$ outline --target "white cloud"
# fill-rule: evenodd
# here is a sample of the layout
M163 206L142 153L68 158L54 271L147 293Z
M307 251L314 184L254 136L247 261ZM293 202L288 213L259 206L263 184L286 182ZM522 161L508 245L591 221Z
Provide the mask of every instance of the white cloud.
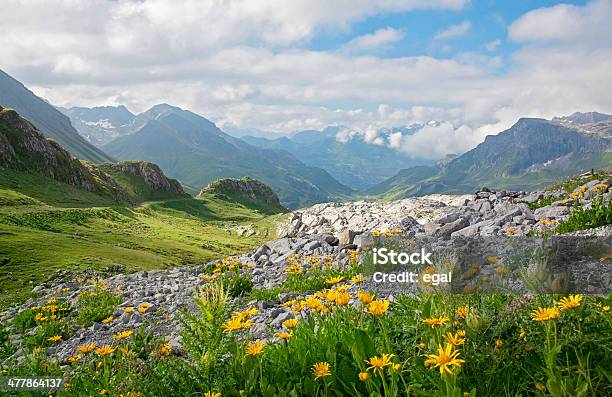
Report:
M422 128L412 135L403 136L399 143L399 150L415 157L419 157L431 159L439 159L448 154L457 154L465 152L480 143L483 137L480 136L469 127L464 125L456 128L450 123L445 122L438 125L426 125Z
M509 36L520 46L508 60L480 53L465 53L448 59L429 56L377 57L374 51L309 51L305 43L319 33L349 32L352 23L371 15L429 7L459 9L468 1L375 0L355 2L351 0L239 1L184 1L154 0L111 2L101 0L48 2L43 0L3 3L2 14L10 17L0 18L0 66L40 94L59 106L123 104L138 112L162 101L193 110L224 125L283 133L304 129L321 129L331 124L350 127L337 138L346 140L359 134L375 145L383 143L415 155L437 156L469 149L486 135L502 131L523 116L550 117L578 110L612 112L612 49L610 45L610 1L596 1L583 6L558 6L531 11L510 25ZM379 129L431 120L445 121L439 126L424 129L407 140L393 134L384 142L378 134ZM360 37L363 47L392 44L403 32L390 28ZM560 32L557 25L566 22L569 32Z
M452 25L443 30L436 33L434 39L439 40L444 40L466 35L471 28L471 22L466 20L458 24Z
M387 28L378 30L373 33L360 36L353 39L343 48L346 50L378 50L386 48L391 44L400 41L406 36L404 31L389 27Z
M584 6L578 6L566 4L562 4L551 7L538 9L528 12L509 26L509 37L516 42L549 42L572 43L588 46L603 44L609 44L612 37L612 2L608 0L595 0Z

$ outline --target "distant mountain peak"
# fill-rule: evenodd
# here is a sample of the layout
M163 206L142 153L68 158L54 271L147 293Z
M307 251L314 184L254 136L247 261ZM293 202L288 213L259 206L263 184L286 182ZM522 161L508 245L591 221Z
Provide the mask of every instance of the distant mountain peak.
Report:
M551 121L570 123L580 125L595 123L612 120L612 115L596 112L575 112L568 116L554 117Z

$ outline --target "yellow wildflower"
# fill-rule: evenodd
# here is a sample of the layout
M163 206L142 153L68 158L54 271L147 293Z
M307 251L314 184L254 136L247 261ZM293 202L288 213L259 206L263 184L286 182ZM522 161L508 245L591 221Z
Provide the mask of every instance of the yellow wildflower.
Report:
M298 323L298 319L296 318L291 318L293 319L289 319L282 322L283 326L289 329L292 329L296 327Z
M338 291L334 290L329 290L324 293L324 298L329 302L333 302L337 299L338 295Z
M447 332L446 336L445 337L448 342L454 346L457 346L462 345L465 343L465 339L461 338L458 333L454 335L450 332Z
M337 305L343 306L348 304L350 299L350 294L346 293L347 292L343 292L339 294L338 295L335 301Z
M357 296L359 300L362 304L366 305L372 302L374 298L374 295L370 293L359 290L357 294Z
M104 324L110 324L108 323L112 322L113 318L114 317L110 316L106 318L101 321Z
M350 283L354 284L358 284L363 282L365 281L365 277L363 275L359 274L354 276L350 279Z
M372 369L373 370L377 370L382 371L386 365L387 366L392 365L391 359L396 355L393 354L383 354L380 356L374 356L369 359L364 361L370 366L366 369L368 370Z
M380 237L381 233L381 232L377 230L373 230L375 231L372 231L372 236L375 237Z
M459 351L453 351L453 345L448 342L444 349L441 344L438 347L438 354L431 354L427 355L427 359L425 361L425 365L429 367L433 366L434 368L438 367L441 375L447 374L452 375L452 367L460 367L466 361L458 358L460 353Z
M99 357L101 357L112 354L115 350L115 348L114 348L109 345L105 345L96 349L95 352Z
M325 377L332 375L331 374L331 366L329 363L325 362L320 362L313 365L312 369L315 381L316 380L320 378Z
M248 356L252 356L252 357L260 355L263 351L265 347L265 343L262 342L258 340L259 341L249 343L246 348L245 355Z
M221 393L217 392L208 391L202 396L205 397L221 397Z
M82 345L78 347L78 351L82 353L88 353L92 351L96 348L96 343L92 343L88 344Z
M583 296L577 294L575 295L570 295L567 297L561 298L559 302L558 303L559 308L563 311L564 310L575 308L580 306L583 299Z
M325 280L325 282L329 285L334 285L344 280L344 277L340 276L334 276L336 277L331 277Z
M373 315L378 317L384 315L387 310L388 310L390 302L387 300L373 300L368 306L368 312Z
M54 335L56 336L49 337L47 340L50 342L54 342L52 343L59 342L62 338L62 336L58 335Z
M503 347L504 343L504 341L502 339L498 338L495 342L496 347L499 348Z
M129 313L133 312L134 308L134 307L129 306L131 307L126 307L123 309L124 313Z
M461 306L456 309L456 315L458 318L465 319L468 313L468 307L466 306Z
M298 303L297 300L293 299L288 301L287 301L282 304L282 306L286 307L290 307L293 306Z
M289 266L283 271L286 272L286 273L291 275L295 274L299 274L302 273L302 267L300 264L296 264L294 265Z
M366 381L369 377L369 376L368 372L360 372L358 376L359 380L362 381Z
M226 332L231 332L242 329L243 327L243 322L242 322L238 319L229 319L222 327L223 331Z
M560 315L559 309L555 308L556 307L552 307L550 308L539 308L535 310L533 310L531 316L534 321L547 321L553 319L557 319Z
M432 317L421 321L425 324L431 325L432 329L433 328L437 326L441 326L450 321L450 318L446 316L442 316L438 317Z
M126 330L115 334L114 337L114 339L119 340L126 339L130 337L133 333L133 331L131 330Z
M160 356L169 356L172 352L172 347L170 343L164 343L159 347L158 351L157 351Z
M307 307L316 312L323 310L324 305L322 301L315 297L310 296L304 303Z
M291 332L276 332L276 335L279 339L286 340L292 337L293 335L293 333Z
M73 363L77 362L78 361L82 358L82 355L78 354L70 356L67 359L68 362Z

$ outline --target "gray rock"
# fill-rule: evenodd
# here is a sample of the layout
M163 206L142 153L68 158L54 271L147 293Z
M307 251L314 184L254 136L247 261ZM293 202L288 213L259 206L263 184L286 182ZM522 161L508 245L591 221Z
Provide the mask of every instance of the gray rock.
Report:
M282 255L286 253L290 250L291 250L290 239L288 238L284 238L272 241L267 244L272 251Z
M308 243L303 246L304 251L309 252L313 251L315 249L321 246L321 244L320 242L315 240Z
M546 219L552 219L561 217L569 213L568 207L562 206L545 206L547 207L542 207L535 210L534 215L537 220Z
M350 229L345 229L338 234L339 245L342 246L353 243L355 236L359 234L359 232L354 231Z

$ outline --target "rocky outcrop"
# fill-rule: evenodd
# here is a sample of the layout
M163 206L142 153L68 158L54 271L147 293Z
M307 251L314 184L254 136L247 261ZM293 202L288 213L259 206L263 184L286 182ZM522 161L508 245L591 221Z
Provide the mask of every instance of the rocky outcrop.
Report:
M212 194L252 207L259 207L270 210L273 212L287 212L288 210L282 206L278 197L274 191L267 185L257 180L247 177L240 179L231 179L229 178L217 180L202 189L199 195Z
M121 175L135 178L142 181L149 191L160 193L167 197L181 197L186 195L178 181L166 177L157 165L142 161L126 161L115 164L111 163L95 164L77 159L55 141L46 138L28 121L21 117L13 110L0 108L0 169L10 168L21 171L39 173L56 181L68 184L91 192L110 197L119 202L137 202L143 197L133 194L134 186L125 186L121 184Z
M608 189L612 184L612 180L593 180L571 192L559 191L514 192L502 191L492 191L484 187L472 195L451 196L445 195L433 195L421 197L415 197L389 202L371 202L365 201L346 203L330 203L320 204L288 214L286 218L277 225L278 236L297 237L321 233L332 233L342 237L345 242L363 241L357 236L375 231L385 232L399 229L411 236L427 235L438 238L508 235L523 236L549 228L567 219L572 205L579 204L587 209L593 197L600 196L609 201L612 194ZM550 204L531 210L528 204L545 198Z
M92 192L98 191L98 187L93 177L84 166L67 151L54 141L46 139L31 123L20 117L13 109L4 109L0 107L0 158L2 162L0 166L4 168L13 167L21 170L34 171L45 175L55 180L79 187Z
M166 192L172 195L183 196L187 195L184 191L179 181L166 177L160 168L155 164L144 161L122 161L117 163L108 163L102 164L98 167L103 170L110 173L121 173L141 178L148 187L155 191L162 192Z

